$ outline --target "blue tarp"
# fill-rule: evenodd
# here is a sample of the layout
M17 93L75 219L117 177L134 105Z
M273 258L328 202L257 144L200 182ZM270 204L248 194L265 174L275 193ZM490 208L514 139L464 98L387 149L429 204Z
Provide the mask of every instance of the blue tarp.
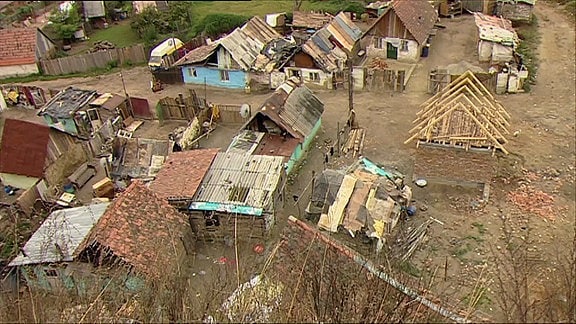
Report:
M393 171L388 171L378 166L366 158L362 158L361 162L363 165L365 170L373 174L385 177L388 177L392 179L399 178L403 178L403 177L400 173Z

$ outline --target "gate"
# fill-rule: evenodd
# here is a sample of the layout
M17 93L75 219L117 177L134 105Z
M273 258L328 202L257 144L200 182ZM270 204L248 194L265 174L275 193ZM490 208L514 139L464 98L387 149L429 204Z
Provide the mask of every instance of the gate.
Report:
M153 119L153 116L147 99L143 98L130 97L130 101L133 109L133 113L135 118L148 119Z

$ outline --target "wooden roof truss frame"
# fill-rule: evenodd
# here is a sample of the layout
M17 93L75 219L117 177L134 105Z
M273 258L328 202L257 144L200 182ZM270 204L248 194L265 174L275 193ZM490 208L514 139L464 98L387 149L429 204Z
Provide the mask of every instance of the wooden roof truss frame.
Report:
M412 122L416 125L408 132L412 136L404 142L406 144L414 140L418 140L417 145L422 142L433 143L465 148L467 151L471 148L480 148L491 149L494 155L496 148L508 155L508 151L504 147L507 141L504 135L509 134L508 128L510 116L504 108L484 86L471 71L467 71L453 81L442 90L420 105L421 109L417 114L417 118Z

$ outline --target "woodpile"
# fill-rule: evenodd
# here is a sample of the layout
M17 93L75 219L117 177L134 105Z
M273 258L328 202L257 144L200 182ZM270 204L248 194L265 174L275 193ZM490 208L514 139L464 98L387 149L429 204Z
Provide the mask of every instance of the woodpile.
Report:
M92 48L88 50L88 53L93 53L101 51L105 51L110 49L114 49L115 47L116 46L112 43L108 41L104 40L100 41L95 42Z
M368 64L368 68L374 69L383 70L387 69L389 67L385 60L379 58L375 58Z
M356 128L350 130L348 137L342 148L342 152L346 155L351 151L353 157L361 156L364 145L365 134L365 130L362 128Z
M522 211L527 213L531 213L552 221L556 219L556 213L554 209L554 197L548 194L534 188L534 187L522 184L517 190L508 193L508 199Z

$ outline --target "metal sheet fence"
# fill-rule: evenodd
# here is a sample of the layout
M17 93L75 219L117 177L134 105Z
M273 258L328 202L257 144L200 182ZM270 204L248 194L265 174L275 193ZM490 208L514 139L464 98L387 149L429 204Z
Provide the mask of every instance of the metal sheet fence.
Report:
M94 69L112 67L116 65L123 65L129 62L134 64L139 63L146 62L148 58L145 46L141 44L137 44L129 47L114 49L92 53L78 55L48 60L40 60L41 69L45 75L61 75L66 74L87 72Z

